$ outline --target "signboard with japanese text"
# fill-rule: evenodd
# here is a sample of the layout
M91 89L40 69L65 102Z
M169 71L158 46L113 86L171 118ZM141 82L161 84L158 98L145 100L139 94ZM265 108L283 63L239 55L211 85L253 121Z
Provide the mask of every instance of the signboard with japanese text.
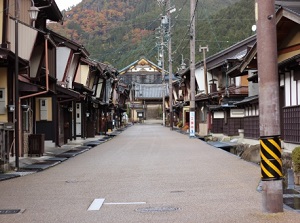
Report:
M195 113L194 111L190 111L190 131L189 133L190 137L194 137L195 135Z

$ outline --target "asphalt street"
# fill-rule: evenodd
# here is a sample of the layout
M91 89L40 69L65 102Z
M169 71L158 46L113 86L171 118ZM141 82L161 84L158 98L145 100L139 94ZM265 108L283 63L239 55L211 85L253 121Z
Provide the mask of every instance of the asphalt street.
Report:
M192 139L187 136L160 125L150 125L136 124L109 141L47 170L17 178L0 182L0 209L22 209L19 214L0 214L0 222L11 223L100 223L131 223L156 222L169 223L228 222L299 222L300 217L299 213L286 208L283 213L272 214L262 213L262 195L256 190L260 180L260 170L259 166L245 161L220 149L213 147L198 139Z

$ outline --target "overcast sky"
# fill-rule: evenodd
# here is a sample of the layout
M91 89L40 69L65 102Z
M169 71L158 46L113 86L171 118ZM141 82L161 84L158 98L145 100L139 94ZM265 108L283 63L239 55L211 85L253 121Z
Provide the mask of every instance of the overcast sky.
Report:
M57 4L60 10L67 9L69 7L74 6L72 5L77 5L78 3L82 1L83 0L55 0L55 1Z

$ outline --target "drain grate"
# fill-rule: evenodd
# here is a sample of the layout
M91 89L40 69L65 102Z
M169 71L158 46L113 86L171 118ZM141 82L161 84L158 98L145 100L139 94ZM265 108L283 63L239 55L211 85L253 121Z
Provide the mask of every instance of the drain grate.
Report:
M0 210L0 214L16 214L20 212L22 210L20 209L5 209L3 210L4 209Z
M179 208L175 207L168 206L164 207L152 207L140 208L136 209L137 212L144 213L155 213L166 212L170 212L179 210Z

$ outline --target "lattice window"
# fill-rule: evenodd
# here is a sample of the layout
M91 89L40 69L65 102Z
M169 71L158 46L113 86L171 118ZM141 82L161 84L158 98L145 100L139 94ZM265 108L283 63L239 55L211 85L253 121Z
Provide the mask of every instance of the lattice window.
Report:
M284 140L287 142L300 143L300 106L295 106L291 107L287 107L283 109L284 115Z
M213 119L212 126L212 132L215 133L223 133L223 127L224 119Z
M244 120L244 136L247 138L258 139L260 137L259 128L259 116L251 116L249 117L245 117Z

